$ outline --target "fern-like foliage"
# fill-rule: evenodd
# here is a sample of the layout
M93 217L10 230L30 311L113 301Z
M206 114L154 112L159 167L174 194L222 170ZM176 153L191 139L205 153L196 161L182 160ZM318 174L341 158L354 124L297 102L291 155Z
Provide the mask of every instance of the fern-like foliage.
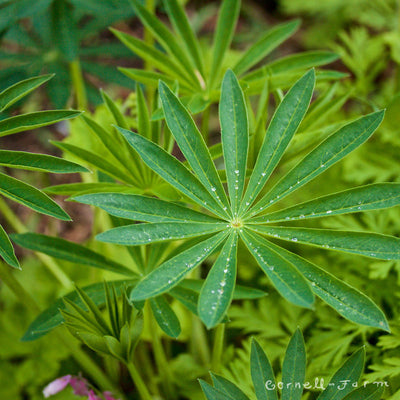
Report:
M274 224L391 207L399 203L399 184L380 184L365 186L311 200L287 209L269 212L269 208L325 171L368 139L383 120L383 111L369 114L342 127L317 146L268 191L262 192L306 113L312 96L315 80L314 70L307 72L288 92L277 109L269 125L253 169L246 185L247 155L249 141L247 111L242 90L234 73L229 70L223 79L219 112L222 132L222 145L227 181L227 192L224 187L202 136L187 110L164 82L160 82L159 91L166 122L187 161L189 168L156 144L133 132L119 127L120 131L149 167L188 198L201 211L153 198L133 195L102 193L76 197L77 201L98 206L115 216L148 223L118 227L97 236L100 241L130 246L204 236L208 238L175 255L145 277L131 292L130 299L134 302L156 297L169 291L181 282L185 276L217 250L221 250L201 289L197 309L199 315L209 328L222 321L231 302L236 281L238 240L241 240L281 295L295 305L312 308L315 294L353 322L388 330L384 315L371 300L356 290L310 262L274 243L275 238L384 260L400 259L399 238L372 233L291 227Z
M283 360L281 381L277 382L270 361L258 342L254 339L251 345L250 368L256 398L260 400L289 400L301 400L304 389L315 390L313 382L306 382L306 353L303 336L300 330L296 330L289 343ZM316 399L321 400L376 400L380 399L384 389L383 385L371 383L358 386L364 368L365 356L365 350L362 348L357 351L336 371L327 385L323 385L323 390ZM200 384L207 400L249 400L249 398L238 386L221 376L211 373L213 386L201 380Z

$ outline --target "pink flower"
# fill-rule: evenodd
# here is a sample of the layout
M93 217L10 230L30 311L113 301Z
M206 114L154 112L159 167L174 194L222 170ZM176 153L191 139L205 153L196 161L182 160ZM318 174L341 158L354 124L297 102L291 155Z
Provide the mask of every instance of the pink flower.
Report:
M48 385L44 388L43 393L46 398L62 391L69 385L73 388L73 392L75 395L84 396L89 395L88 383L86 379L79 377L68 375L66 375L55 380ZM97 400L95 397L93 400Z
M113 393L106 391L108 392L104 392L103 394L105 398L105 400L118 400L114 398L112 394Z
M45 387L43 391L44 397L48 397L52 395L56 394L65 389L66 386L70 383L72 376L70 375L66 375L55 380Z
M95 394L93 390L90 390L89 393L89 395L87 400L103 400Z

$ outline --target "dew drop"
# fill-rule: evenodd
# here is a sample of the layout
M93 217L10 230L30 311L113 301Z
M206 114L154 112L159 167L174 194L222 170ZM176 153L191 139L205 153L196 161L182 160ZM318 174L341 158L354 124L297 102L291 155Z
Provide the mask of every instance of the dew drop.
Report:
M326 214L331 214L332 212L332 210L328 210L327 212L326 210Z
M216 188L215 187L211 187L211 191L215 192L216 190Z
M299 240L297 238L293 238L291 239L293 242L297 242Z

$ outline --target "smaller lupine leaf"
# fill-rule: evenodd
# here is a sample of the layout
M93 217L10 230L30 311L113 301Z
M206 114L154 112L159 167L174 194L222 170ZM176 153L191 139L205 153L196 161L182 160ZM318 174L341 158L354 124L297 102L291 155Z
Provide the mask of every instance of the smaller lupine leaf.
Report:
M63 297L57 300L48 308L38 315L28 328L21 341L33 341L43 336L53 329L60 325L63 321L63 318L59 310L65 310L64 298L67 298L78 306L83 306L83 304L79 297L78 293L74 290ZM81 288L93 300L96 305L103 305L106 301L103 282L97 283ZM112 282L115 287L118 294L123 292L125 286L137 282L133 280L120 280Z
M150 299L150 303L155 319L160 327L167 335L171 337L176 338L180 335L181 331L181 327L178 318L173 310L167 301L164 296L158 296Z
M314 302L314 296L308 283L292 263L289 262L278 254L278 253L271 249L262 237L253 234L246 230L241 232L241 236L246 246L259 265L271 281L279 293L289 301L299 306L311 308Z
M57 173L66 173L89 172L87 169L73 162L68 161L61 158L43 154L38 154L20 151L0 150L0 165L27 170Z
M89 314L93 319L96 323L98 325L98 329L102 331L106 335L112 335L111 329L107 322L103 316L99 308L91 298L86 294L84 290L83 290L76 285L75 289L79 296L82 302L87 308ZM87 314L85 311L83 316L87 318Z
M209 329L218 324L223 318L232 300L236 281L237 267L237 245L238 237L236 232L232 232L226 241L218 257L207 276L200 293L198 308L198 314L207 327Z
M198 312L197 307L199 295L198 293L190 289L185 288L178 285L171 289L168 293L170 295L174 298L180 302L189 310L195 315L199 315L196 313Z
M195 222L216 223L221 221L205 214L201 213L180 205L150 197L117 193L96 193L82 196L74 197L74 201L99 207L112 215L123 218L137 221L154 222Z
M350 231L342 231L321 229L307 228L281 227L273 227L257 225L253 225L252 230L265 235L272 236L279 239L311 245L328 249L362 255L373 258L388 260L396 260L400 259L400 238L386 235L366 232Z
M212 61L210 73L210 80L209 84L212 89L215 83L219 81L219 76L224 59L233 37L240 11L241 1L239 0L224 0L220 8L218 19L213 41Z
M77 146L68 143L52 141L50 142L62 150L72 154L80 159L86 163L88 163L94 167L107 174L115 178L124 182L135 184L137 183L134 177L126 173L124 169L120 168L109 162L105 158L100 156L93 152L89 151Z
M184 10L179 1L175 0L164 0L164 4L167 10L168 14L176 32L179 33L180 37L183 41L185 45L187 51L190 55L192 59L194 64L198 70L201 75L203 72L203 63L198 40L197 40L188 20L187 16Z
M400 204L400 184L394 183L379 183L364 186L332 194L309 201L272 213L251 220L252 223L262 223L286 221L320 217L365 211L392 207Z
M234 384L228 380L221 376L211 373L211 377L215 388L229 396L232 400L249 400L249 398Z
M50 111L41 111L9 117L0 121L0 137L28 130L30 130L49 125L68 119L73 118L81 114L81 111L57 110L52 110Z
M276 389L272 390L268 390L266 385L268 384L269 387L276 387L274 373L272 367L268 358L263 350L257 341L253 338L251 345L251 354L250 358L251 374L252 379L257 399L258 400L278 400L278 397Z
M244 73L257 63L267 56L267 55L295 32L299 26L300 22L301 21L295 20L287 23L278 25L268 31L254 44L243 54L233 68L233 72L238 76Z
M261 212L268 207L299 188L323 172L354 150L368 139L378 127L382 121L384 116L384 111L378 111L362 117L346 125L331 135L307 155L276 184L254 207L250 214L252 216Z
M338 279L331 274L327 272L296 254L292 253L285 249L270 242L264 244L269 246L295 266L311 284L311 287L314 293L338 312L344 317L356 323L390 331L387 321L384 314L374 302L355 288Z
M222 143L229 194L233 216L237 215L242 195L245 182L248 149L249 143L249 132L247 112L244 96L236 77L232 71L228 70L225 75L222 84L219 111L221 130Z
M30 93L34 90L41 85L46 82L54 76L53 74L47 74L49 75L44 75L30 78L19 82L7 88L0 93L0 112L2 112L19 100Z
M355 352L351 357L347 359L341 367L337 371L333 376L330 382L335 383L331 386L328 384L326 389L319 395L318 400L341 400L345 398L353 389L352 384L357 383L360 378L364 368L365 358L365 348L363 347ZM349 381L342 390L337 390L338 384L343 381Z
M280 160L283 154L300 124L309 106L315 83L315 74L314 70L310 70L292 86L278 107L268 127L262 146L260 150L242 202L241 211L247 210L255 200Z
M18 269L21 269L20 265L15 255L15 253L11 242L9 238L1 225L0 226L0 256L11 266Z
M174 240L187 238L214 233L226 229L226 223L208 223L186 222L162 222L158 223L147 223L128 225L111 229L96 236L97 240L108 243L113 243L128 246L133 246L169 240Z
M208 400L232 400L232 397L217 389L213 387L206 382L200 379L199 381L202 389L207 399Z
M0 173L0 194L32 209L37 212L57 218L66 221L70 221L71 219L65 211L55 202L42 192L32 186L10 176Z
M283 363L282 372L282 378L283 386L281 400L301 400L303 389L303 384L305 379L306 367L306 352L304 340L301 331L297 329L291 339L287 348Z
M85 265L129 276L134 276L137 274L128 268L114 261L109 259L98 253L84 246L60 238L32 233L25 233L21 234L15 234L11 235L11 239L20 246L31 250L41 252L50 256L77 264Z
M209 151L201 134L192 118L187 110L166 84L160 81L159 88L159 92L165 116L166 122L180 149L196 175L204 186L215 199L222 209L227 210L229 203L215 166L211 158Z
M187 54L171 32L157 17L153 15L143 6L138 1L133 1L132 4L135 11L143 23L152 33L156 39L169 54L174 58L175 62L181 65L185 71L187 76L195 83L198 82L194 73L194 70L189 58L188 59Z
M193 174L180 162L176 158L169 154L158 145L133 132L119 128L119 130L125 137L130 144L138 153L142 159L149 167L166 181L190 198L198 204L219 216L224 215L216 201Z
M219 247L229 232L224 231L205 240L182 252L162 264L143 279L130 294L130 301L138 301L153 297L166 292L178 284L191 271L200 264Z
M377 400L381 399L381 397L384 391L384 387L376 384L371 383L371 384L366 385L355 390L346 395L343 399L344 400Z

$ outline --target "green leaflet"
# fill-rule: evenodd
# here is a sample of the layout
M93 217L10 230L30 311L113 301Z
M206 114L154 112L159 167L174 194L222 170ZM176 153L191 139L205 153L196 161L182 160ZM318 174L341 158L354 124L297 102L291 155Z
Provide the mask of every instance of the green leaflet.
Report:
M269 278L279 293L289 301L299 306L310 308L314 302L314 297L308 283L305 279L299 272L294 265L283 258L276 252L270 249L267 242L259 236L253 234L246 230L241 231L241 237L250 252L254 257L259 265Z
M136 180L133 176L129 175L125 172L125 168L120 168L109 162L105 158L98 155L92 152L71 144L62 142L57 142L51 141L51 143L62 150L70 153L87 163L88 163L101 171L114 177L119 180L136 185Z
M224 393L229 396L232 400L249 400L249 399L237 386L221 376L211 373L212 382L213 382L215 389L219 390L219 391Z
M178 254L174 257L168 260L144 278L135 288L130 295L130 301L138 301L153 297L168 291L175 286L192 270L199 265L210 255L217 249L229 233L225 231L211 237Z
M199 87L198 81L194 73L192 65L189 58L187 57L187 53L183 50L181 44L177 41L172 33L161 23L159 19L150 13L137 1L133 1L132 4L135 11L140 18L142 22L153 34L156 39L169 54L174 58L175 62L182 66L185 73L195 86Z
M283 386L281 400L301 400L303 389L303 384L305 379L306 365L306 352L304 340L301 331L297 328L288 345L282 367L282 378Z
M10 236L14 242L22 247L35 251L41 252L50 256L77 264L85 265L129 276L134 276L137 274L128 268L97 253L84 246L59 238L33 233L26 233L22 234L14 234Z
M232 215L237 216L245 182L248 149L249 143L249 132L247 112L244 96L236 77L232 71L228 70L224 77L222 84L219 112L221 128L222 143L228 187L231 203Z
M53 329L60 325L64 320L59 310L65 310L65 305L63 299L66 298L81 307L84 305L76 290L75 290L62 297L57 300L48 308L37 316L35 319L30 325L21 340L24 341L33 341L43 336ZM89 296L94 303L100 306L106 303L106 297L104 289L104 283L100 282L85 287L81 289ZM130 280L111 281L115 287L117 294L121 293L125 286L132 284L136 281Z
M223 216L222 211L216 201L193 174L181 163L174 157L169 154L159 146L142 137L136 133L118 128L125 137L131 146L135 149L146 164L166 181L193 200L198 204L219 216Z
M139 189L131 186L123 185L116 183L104 183L91 182L87 183L80 183L64 184L52 186L42 189L45 193L58 195L69 196L80 196L85 194L98 193L112 192L113 193L117 192L130 193L142 193L142 189Z
M11 266L18 269L22 269L21 268L17 259L15 255L13 247L6 233L1 225L0 226L0 256Z
M108 95L108 94L101 89L100 88L101 95L103 100L106 105L107 108L110 112L117 125L125 129L128 129L128 124L124 116L120 111L118 107Z
M175 30L183 41L186 49L199 73L203 76L203 63L198 41L197 40L182 6L177 0L164 0L163 2Z
M181 331L181 327L178 318L175 313L170 306L164 296L159 296L150 299L150 304L155 318L157 322L160 327L167 335L171 337L176 338L180 335Z
M96 236L96 239L103 242L121 244L119 245L133 246L152 243L161 241L182 239L219 232L227 227L226 223L208 223L186 222L159 222L155 223L147 223L128 225L111 229Z
M384 391L384 387L372 383L365 386L359 388L351 392L343 398L345 399L343 400L377 400L381 399L381 397Z
M152 138L151 125L150 117L149 112L143 92L141 85L137 84L136 86L137 104L137 111L138 117L137 115L138 125L138 133L143 136L150 140L156 139L157 138Z
M255 200L278 163L301 122L309 106L315 83L315 73L313 69L304 75L289 91L278 107L270 123L266 133L264 141L260 150L241 205L241 213L245 212Z
M204 393L207 399L208 400L233 400L231 396L213 387L206 382L199 378L199 382Z
M0 123L0 137L28 130L34 129L45 126L64 120L73 118L81 114L81 111L58 110L54 110L50 111L40 111L16 116L1 120Z
M368 257L389 260L396 260L400 259L400 239L393 236L371 233L362 232L344 231L304 228L282 227L271 227L257 225L253 225L251 229L259 233L284 240L312 245L328 249L363 255Z
M30 78L19 82L7 88L0 93L0 112L2 112L8 108L22 98L50 79L55 75L49 74Z
M275 222L313 218L372 210L387 208L400 204L400 184L392 183L378 183L344 191L325 196L282 210L253 219L251 223L262 223Z
M190 81L185 72L179 64L173 60L170 59L167 55L142 41L134 37L111 28L110 29L117 38L136 54L161 71L170 75L180 81L186 82L186 86L190 89L191 85ZM130 78L128 72L132 71L136 71L140 72L141 70L126 68L120 68L120 71L126 74Z
M57 173L66 173L89 172L87 169L77 164L54 156L18 151L0 150L0 165L28 170L41 171Z
M311 288L315 294L338 312L344 317L356 323L390 331L385 315L373 301L359 291L310 262L299 256L270 242L264 244L269 246L275 251L294 265L299 271L311 284Z
M86 204L96 206L106 211L112 215L127 219L148 222L194 222L217 223L222 221L207 215L179 205L169 202L150 197L118 193L96 193L82 196L74 197L74 200Z
M330 136L306 156L275 185L254 207L250 214L252 216L261 212L268 207L299 188L329 168L363 143L369 138L381 123L384 115L384 111L379 111L360 118L353 122L348 124Z
M56 203L46 195L32 186L4 174L0 173L0 194L28 207L40 213L54 217L65 221L69 221L71 220L67 213Z
M278 25L268 31L254 44L245 52L233 68L236 75L241 75L265 57L296 31L300 24L299 19L288 23Z
M179 285L174 287L167 293L170 295L174 298L180 302L189 310L195 315L197 315L198 293L192 290L184 288Z
M216 83L219 82L219 77L222 65L227 51L230 46L234 33L240 10L241 2L240 0L223 0L219 13L217 25L213 41L212 63L211 66L209 87L212 89Z
M247 82L254 80L264 79L268 77L272 80L275 79L274 75L287 73L291 71L302 70L327 64L336 60L340 57L335 53L323 51L309 51L287 56L271 62L259 68L252 71L244 76L243 80Z
M179 100L174 94L164 83L160 82L159 87L159 92L167 124L184 156L197 176L204 186L215 199L222 210L226 211L229 205L225 192L207 147L202 136L189 113Z
M353 389L351 385L353 383L357 383L360 378L364 368L365 358L365 348L363 347L357 351L348 359L345 362L342 366L333 376L330 382L334 383L333 387L328 385L326 389L322 392L318 398L318 400L342 400ZM348 381L347 385L341 390L337 390L338 383L342 381Z
M236 281L237 269L237 245L238 237L236 232L232 232L226 241L216 261L208 274L200 293L198 308L198 314L207 327L209 329L217 325L223 318L232 301L234 289Z
M256 394L257 400L278 400L277 390L267 390L267 384L269 388L276 386L274 373L272 367L268 358L261 347L254 337L251 344L251 354L250 358L251 374L252 380Z

